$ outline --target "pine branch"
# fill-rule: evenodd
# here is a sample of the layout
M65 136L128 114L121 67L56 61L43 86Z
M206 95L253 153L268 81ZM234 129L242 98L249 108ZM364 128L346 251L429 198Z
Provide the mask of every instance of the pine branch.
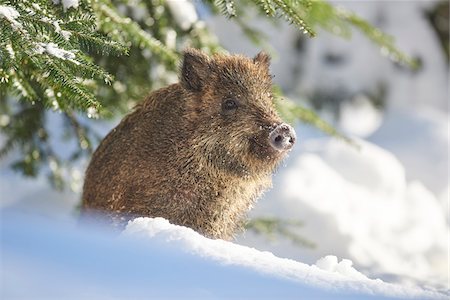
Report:
M417 60L410 57L396 47L393 37L389 36L371 25L366 21L359 17L355 14L350 12L341 11L340 14L342 18L352 25L358 29L368 38L377 45L379 46L382 54L388 57L395 62L401 63L406 65L414 69L416 69L420 66Z
M70 124L77 138L79 143L79 147L83 150L85 150L90 154L94 153L93 152L92 144L87 136L86 129L79 122L77 118L73 112L67 112L63 114L66 117Z
M309 248L313 248L317 246L314 243L301 236L291 229L293 227L297 229L303 226L303 223L298 221L292 220L284 220L276 218L270 217L260 217L249 220L245 226L246 229L267 237L273 241L277 235L282 236L290 240L295 243L303 246Z
M94 52L98 54L105 55L116 55L114 56L127 55L128 53L128 48L117 42L113 41L105 41L105 37L99 34L95 33L87 34L83 32L71 31L72 33L71 38L74 39L79 46L82 51L91 53ZM68 23L66 28L71 28Z
M254 0L255 4L269 17L274 17L276 13L276 8L271 0Z
M236 16L236 10L234 1L230 0L215 0L214 2L214 6L215 5L219 8L220 12L228 18L231 18Z
M274 17L284 17L289 22L294 25L302 32L313 38L316 34L304 17L308 12L312 2L308 0L251 0L258 10L262 12L267 16ZM249 6L247 1L236 2L227 0L215 0L212 4L214 9L215 7L219 12L229 18L235 17L238 11L247 11ZM241 21L241 25L246 23Z
M65 94L66 99L70 101L72 105L68 105L65 107L82 108L87 109L93 107L98 110L102 105L96 100L95 96L78 82L74 80L72 73L68 72L58 64L53 62L49 62L49 67L46 69L49 75L48 77L40 79L43 82L49 83L49 85L54 86L58 90Z
M12 87L15 91L15 94L23 97L30 101L33 101L38 98L38 94L37 93L28 80L19 69L15 71L12 71L15 76L12 76Z
M250 0L233 3L233 11L246 11L251 7L250 2L254 4L262 14L268 17L283 17L289 22L293 24L303 33L307 34L311 37L315 37L317 28L321 28L341 37L351 38L352 28L359 30L370 40L380 47L381 53L396 62L406 65L414 70L419 66L418 61L412 58L399 49L395 44L394 39L355 14L344 9L338 8L326 1L322 0ZM237 23L248 37L256 44L261 45L263 40L263 36L260 31L250 28L246 22L240 19ZM227 6L228 1L214 1L214 5L218 8L220 12L226 16L230 17L227 11ZM239 18L232 18L235 20Z
M394 61L408 66L414 70L419 66L417 60L413 59L398 48L395 44L394 39L355 14L342 8L337 8L326 1L318 0L316 1L312 1L308 11L304 16L305 20L313 27L320 27L336 35L347 38L351 38L351 29L354 28L362 32L364 36L380 47L382 53Z
M311 110L301 106L286 98L280 99L276 98L275 104L279 113L281 114L282 118L291 123L294 123L297 119L307 124L309 124L315 127L321 131L329 135L340 139L352 145L356 146L355 142L338 131L331 125L319 117L315 112Z
M96 33L91 33L95 26L95 18L84 11L78 10L72 10L62 19L57 19L58 11L56 6L45 1L38 1L39 3L18 2L13 6L6 7L13 12L14 18L0 18L0 22L5 24L1 29L1 35L7 38L0 42L1 55L6 58L0 62L0 69L5 70L1 81L9 80L13 83L4 86L20 97L33 102L40 101L47 107L51 107L55 98L39 92L41 96L37 97L38 93L31 87L37 82L42 90L50 90L62 95L68 103L64 103L61 107L71 107L79 109L86 109L93 106L97 109L101 106L95 98L94 91L85 85L85 81L91 79L101 80L106 83L112 82L112 76L96 65L90 62L87 55L81 51L79 41L93 49L100 48L99 52L107 53L111 49L117 53L126 49L115 41L110 41ZM68 19L68 27L65 26ZM9 40L9 44L4 42Z
M301 14L308 10L310 6L310 2L308 1L273 0L277 11L281 12L282 15L290 22L296 25L299 29L301 31L306 34L309 34L310 37L314 37L316 34L314 30L309 26Z
M110 1L106 0L103 0L104 3L96 3L94 9L98 14L100 20L109 20L107 21L101 21L100 27L118 40L126 40L131 41L141 49L148 48L157 55L162 56L173 64L176 64L178 60L178 55L173 51L167 48L162 42L150 35L150 33L144 30L135 22L129 18L120 16L116 10L112 9ZM115 26L113 31L110 22L113 21ZM116 30L118 26L120 30Z

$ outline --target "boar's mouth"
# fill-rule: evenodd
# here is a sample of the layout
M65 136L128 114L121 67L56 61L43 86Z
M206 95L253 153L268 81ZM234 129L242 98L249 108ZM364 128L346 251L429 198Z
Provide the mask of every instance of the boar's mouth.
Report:
M250 138L250 150L253 155L260 160L265 161L263 162L275 161L275 162L282 159L286 153L288 151L280 151L273 148L269 143L268 135L263 138L259 137L254 137Z

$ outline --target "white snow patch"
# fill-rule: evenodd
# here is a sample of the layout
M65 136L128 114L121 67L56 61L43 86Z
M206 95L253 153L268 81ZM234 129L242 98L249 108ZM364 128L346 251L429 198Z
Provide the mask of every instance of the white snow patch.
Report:
M129 222L122 234L125 237L133 236L151 240L156 243L161 243L205 258L214 260L226 265L244 266L262 273L291 280L312 286L330 290L353 293L372 294L406 298L412 298L416 297L434 299L445 298L442 294L413 287L404 287L384 282L380 280L371 280L353 268L351 260L343 260L338 263L336 257L328 256L318 261L316 265L310 266L306 264L289 259L276 257L271 252L264 252L251 248L225 241L208 239L189 228L173 225L163 218L144 218L140 217Z
M421 182L437 196L438 196L449 187L449 156L448 152L449 146L449 113L437 110L433 108L424 106L415 106L402 109L391 109L385 113L382 126L369 138L369 141L382 147L395 155L404 166L407 178L411 180L417 180Z
M363 94L359 94L350 101L343 102L340 107L340 112L339 127L345 132L351 135L355 135L359 137L369 137L373 132L379 128L382 122L382 113L374 107L369 98Z
M4 114L0 115L0 127L6 127L10 122L10 117L8 115Z
M41 10L41 9L40 5L36 3L32 3L32 7L37 10Z
M71 32L64 30L63 31L59 25L59 21L55 20L57 21L52 22L53 26L54 26L57 33L61 34L64 38L65 40L69 40L71 35Z
M14 49L13 49L11 44L7 44L6 46L6 50L7 50L11 57L12 58L14 59L15 57L15 53Z
M190 29L194 23L198 21L198 16L194 5L190 1L186 0L180 0L176 1L172 0L166 2L176 22L180 27L181 29L186 30Z
M94 107L89 107L87 110L87 114L88 118L92 118L97 119L99 116L98 110Z
M339 262L337 257L333 255L328 255L320 259L314 264L319 268L326 271L335 273L340 274L346 277L358 280L367 280L368 278L363 274L358 271L352 267L353 263L350 259L344 259Z
M14 8L10 6L6 6L0 5L0 17L3 17L7 19L15 29L20 29L22 28L22 24L21 24L16 20L20 15L18 11Z
M39 54L43 54L45 52L51 55L64 60L69 60L75 63L75 64L79 64L79 62L75 60L75 56L74 52L62 49L59 48L57 44L53 43L38 43L35 52Z
M53 0L53 4L58 4L62 3L64 10L65 11L70 8L72 7L74 8L78 8L79 4L79 0Z

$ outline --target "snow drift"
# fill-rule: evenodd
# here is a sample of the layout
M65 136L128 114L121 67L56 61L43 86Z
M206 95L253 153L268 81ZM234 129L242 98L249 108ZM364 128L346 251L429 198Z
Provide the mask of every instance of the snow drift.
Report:
M131 222L123 233L119 236L91 227L84 229L26 214L2 210L1 227L1 248L2 266L0 270L0 299L237 299L430 299L446 299L445 295L438 292L389 284L378 280L371 280L353 268L349 260L338 261L335 256L326 256L311 266L288 259L279 258L270 253L224 241L208 239L187 228L173 225L161 218L138 218Z
M243 266L272 276L276 276L321 289L327 292L334 292L355 294L376 295L380 297L419 298L440 298L444 296L434 292L422 290L418 288L408 288L383 282L379 279L374 280L370 279L352 267L352 262L346 258L339 262L336 256L329 255L318 260L315 264L310 266L306 264L289 259L279 258L268 252L264 252L244 246L221 240L214 240L206 238L189 228L171 224L163 218L138 218L129 223L122 235L129 236L137 236L155 240L159 243L168 244L172 247L193 253L207 259L211 259L224 265Z
M274 188L259 202L251 213L251 217L277 217L285 219L302 220L306 226L295 229L298 234L318 245L313 249L299 247L283 238L272 244L249 232L238 238L239 243L267 250L280 255L312 263L322 256L332 253L338 256L352 259L357 266L373 276L409 283L431 284L435 286L444 286L447 281L449 227L439 200L419 180L407 180L404 167L394 155L378 146L363 140L356 140L358 148L336 140L324 139L306 141L292 153L286 169L281 171L275 179Z

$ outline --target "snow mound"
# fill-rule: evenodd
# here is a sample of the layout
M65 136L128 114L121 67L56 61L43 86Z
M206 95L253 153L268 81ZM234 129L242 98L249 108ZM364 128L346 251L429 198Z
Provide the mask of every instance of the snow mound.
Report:
M319 268L326 271L331 272L337 273L349 278L357 280L367 280L368 278L363 274L358 271L352 267L353 263L350 259L344 259L340 262L338 262L338 258L333 255L328 255L320 259L314 264Z
M390 297L430 299L440 299L444 296L436 292L426 291L418 288L404 287L387 283L380 280L371 280L353 268L350 260L345 259L338 263L336 256L328 256L321 259L314 265L310 266L306 264L289 259L276 257L271 252L262 252L255 249L221 240L214 240L206 238L191 229L181 226L171 224L163 218L137 218L129 222L122 234L123 237L138 237L150 240L155 243L169 245L173 248L182 250L226 265L243 266L271 276L283 278L311 286L336 292L386 296Z
M338 121L339 127L347 134L365 138L369 136L381 126L383 118L382 112L375 107L367 96L360 94L358 94L349 101L345 101L339 106L340 117Z
M320 139L304 142L291 156L286 168L275 178L274 187L258 204L251 213L253 217L273 216L285 219L301 220L306 226L296 229L297 233L318 246L314 249L300 248L284 240L277 243L258 242L251 232L239 239L240 243L271 251L277 254L311 263L323 256L332 253L338 256L350 258L355 264L373 276L392 279L392 276L400 276L402 283L423 283L446 287L447 279L449 227L440 200L420 182L407 180L404 167L392 153L367 141L357 140L358 148L336 140Z

